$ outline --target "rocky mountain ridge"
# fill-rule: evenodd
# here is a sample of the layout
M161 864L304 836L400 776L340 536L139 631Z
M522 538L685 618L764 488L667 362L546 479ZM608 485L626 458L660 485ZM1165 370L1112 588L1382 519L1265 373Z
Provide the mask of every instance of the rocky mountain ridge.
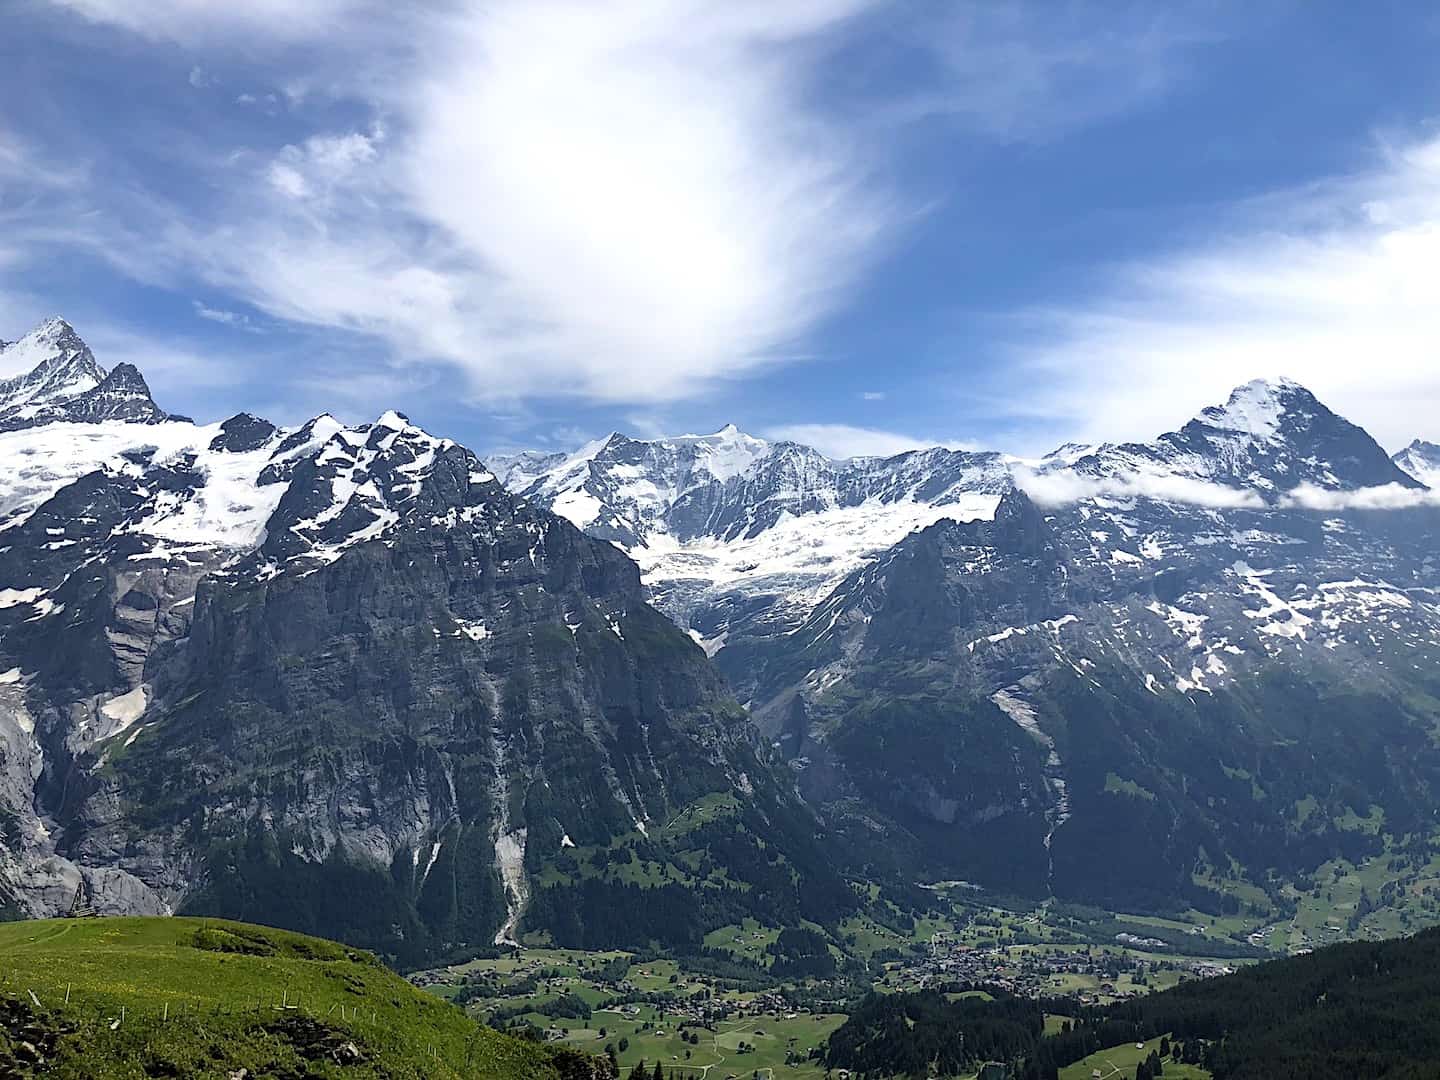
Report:
M29 395L0 446L10 468L0 484L0 718L0 899L16 914L63 911L82 884L102 911L223 913L342 936L403 961L516 940L528 918L565 905L548 891L528 903L542 875L550 890L581 887L579 868L569 877L546 869L627 837L659 865L704 856L711 878L663 932L683 938L708 931L700 905L746 906L726 858L671 820L699 799L715 805L716 828L744 813L744 842L716 834L735 858L761 844L791 877L770 896L799 909L845 888L813 853L815 821L756 754L752 729L699 649L644 601L637 568L619 550L505 490L473 453L390 412L359 428L322 416L289 430L244 413L209 426L142 409L77 408L124 372L101 373L69 329L47 324L24 341L48 340L52 352L16 383ZM634 911L628 923L604 931L635 945L651 939ZM599 866L588 889L618 888ZM597 932L569 922L555 934Z
M1391 460L1373 439L1291 380L1250 382L1185 425L1148 443L1066 446L1036 464L998 460L999 476L943 489L954 507L982 494L990 502L963 516L921 497L887 506L872 497L862 511L887 518L900 536L864 547L835 529L834 509L820 508L753 536L676 546L685 558L651 559L635 548L656 604L703 639L773 745L789 760L801 790L878 874L894 862L923 877L963 877L1010 890L1122 906L1219 905L1234 874L1269 888L1340 852L1378 851L1426 836L1440 790L1440 762L1428 736L1440 707L1434 672L1440 669L1440 509L1420 477L1423 443ZM729 567L806 524L815 551L833 543L845 574L807 590L777 577L764 559L698 587L686 576ZM881 475L949 452L923 452L859 466Z
M134 369L103 372L70 328L49 324L25 339L34 368L6 382L9 422L0 439L0 633L0 900L16 915L60 911L82 883L105 911L220 913L341 936L408 962L543 935L560 945L699 947L707 931L744 920L832 925L862 902L843 875L901 884L959 877L999 889L1136 910L1222 909L1244 886L1274 899L1328 858L1374 855L1429 843L1440 794L1440 756L1430 735L1440 717L1440 508L1417 476L1424 443L1390 460L1371 438L1290 382L1251 384L1151 443L1066 448L1039 462L941 449L833 463L809 448L722 431L648 443L614 436L573 455L480 459L391 411L355 428L324 415L288 430L246 413L204 426L160 411Z

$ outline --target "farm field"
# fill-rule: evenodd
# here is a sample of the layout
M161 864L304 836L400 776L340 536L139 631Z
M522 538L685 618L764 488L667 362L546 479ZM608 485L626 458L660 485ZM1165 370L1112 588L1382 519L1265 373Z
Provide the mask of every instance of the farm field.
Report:
M1126 1044L1102 1050L1074 1064L1059 1070L1059 1080L1091 1080L1098 1069L1101 1080L1134 1080L1138 1065L1152 1053L1158 1050L1161 1040L1157 1038L1142 1044ZM1167 1058L1164 1063L1163 1080L1210 1080L1211 1074L1197 1066L1174 1062Z

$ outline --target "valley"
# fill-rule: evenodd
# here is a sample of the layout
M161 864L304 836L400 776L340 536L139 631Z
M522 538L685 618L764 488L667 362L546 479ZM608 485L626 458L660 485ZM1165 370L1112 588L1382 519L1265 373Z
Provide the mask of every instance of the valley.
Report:
M892 908L883 922L867 915L841 922L830 935L813 926L831 960L822 975L777 978L780 928L748 920L707 933L699 954L556 949L536 940L503 955L412 973L412 983L463 1006L473 1017L503 1030L590 1052L613 1050L624 1077L640 1062L660 1062L677 1076L768 1075L808 1080L826 1075L818 1052L844 1019L847 1005L871 990L897 995L950 986L973 986L1079 1009L1117 1005L1194 981L1219 978L1262 962L1350 941L1381 941L1436 924L1438 858L1416 868L1377 858L1361 865L1326 865L1320 895L1296 895L1291 913L1258 909L1226 917L1191 911L1169 918L1054 903L1018 907L958 882L934 886L928 910L911 915ZM1137 1056L1120 1047L1059 1071L1088 1080L1094 1066L1111 1077L1134 1077L1134 1066L1158 1046L1156 1038ZM1197 1065L1167 1063L1166 1075L1208 1077ZM1047 1029L1058 1029L1066 1017L1053 1015Z
M1422 481L1423 443L1394 456L1293 381L1255 381L1153 442L1066 448L1040 460L942 448L843 461L735 431L646 441L617 435L572 454L481 457L391 411L357 426L323 415L289 428L246 414L203 425L156 406L137 368L104 369L69 323L51 319L21 341L34 370L0 389L0 635L0 910L30 920L89 906L102 915L240 919L331 938L368 951L478 1021L534 1044L692 1076L819 1077L874 993L910 1002L938 992L1018 1033L1225 978L1269 960L1415 933L1440 922L1440 564L1440 508Z

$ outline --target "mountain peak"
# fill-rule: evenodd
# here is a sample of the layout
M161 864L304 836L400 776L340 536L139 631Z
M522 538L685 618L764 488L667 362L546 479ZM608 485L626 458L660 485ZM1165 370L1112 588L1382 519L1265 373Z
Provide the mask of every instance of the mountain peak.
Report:
M1192 421L1218 430L1246 435L1263 441L1275 438L1280 429L1282 417L1289 413L1313 414L1317 407L1328 413L1311 392L1295 380L1282 377L1254 379L1235 388L1224 405L1207 407Z
M1271 491L1281 491L1307 484L1332 491L1395 484L1413 488L1417 481L1398 468L1366 431L1330 410L1309 389L1290 378L1256 379L1235 388L1224 405L1205 408L1180 431L1162 437L1161 442L1190 454L1206 457L1213 463L1213 479Z
M80 395L96 388L107 374L98 364L89 348L67 321L57 315L42 322L17 341L4 346L0 353L0 362L14 374L0 382L0 417L13 417L51 403Z
M1393 463L1406 474L1433 490L1440 490L1440 445L1416 438L1405 449L1392 456Z

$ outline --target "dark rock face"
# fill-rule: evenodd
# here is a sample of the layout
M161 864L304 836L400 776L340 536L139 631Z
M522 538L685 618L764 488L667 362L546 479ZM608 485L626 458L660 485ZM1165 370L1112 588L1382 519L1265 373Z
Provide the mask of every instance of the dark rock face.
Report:
M247 413L240 413L221 423L221 433L210 442L209 449L237 453L246 453L257 449L269 442L277 428L270 422Z
M390 413L356 430L323 416L292 432L243 414L212 430L101 402L150 402L139 375L121 365L92 390L64 399L114 423L103 461L74 461L63 433L48 442L41 426L12 434L47 462L42 482L0 488L14 509L0 535L0 803L15 840L0 857L4 897L24 914L63 910L82 879L101 911L220 913L342 937L407 963L514 939L526 925L567 933L630 941L695 939L741 910L846 902L850 891L817 853L814 819L756 754L751 726L700 649L645 601L637 568L622 552L504 490L473 454ZM655 928L640 904L606 917L605 898L621 887L607 860L617 838L673 881L703 859L711 878L687 884L688 902ZM783 885L753 898L739 889L740 863L764 850ZM675 824L691 806L704 802L709 833ZM557 890L584 885L591 901L569 905Z

